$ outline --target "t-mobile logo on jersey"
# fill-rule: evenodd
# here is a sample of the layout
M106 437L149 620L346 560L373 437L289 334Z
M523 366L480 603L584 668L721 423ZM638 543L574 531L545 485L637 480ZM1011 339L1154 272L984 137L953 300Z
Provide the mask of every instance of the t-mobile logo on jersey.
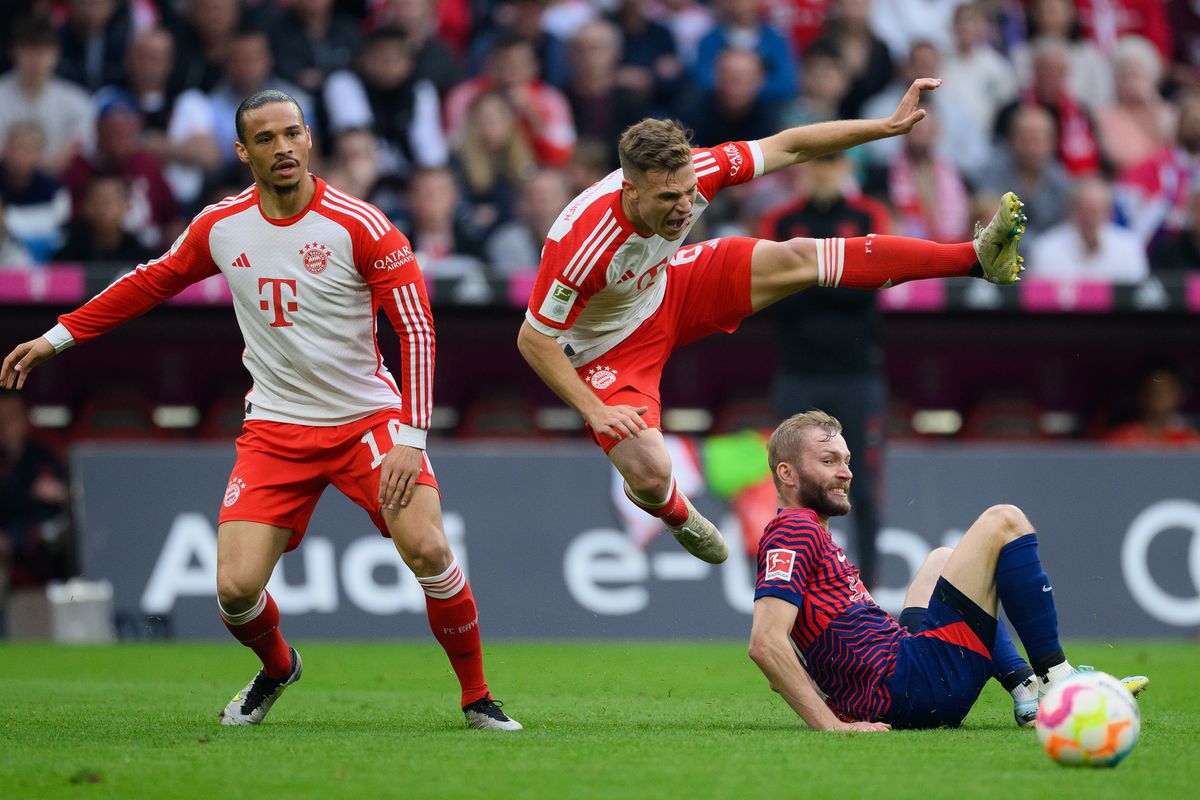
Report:
M260 300L260 309L264 311L273 311L274 317L270 327L290 327L294 324L285 317L285 312L297 312L299 303L290 300L285 302L284 297L284 289L289 290L292 298L297 297L297 287L295 279L270 278L260 278L258 282L259 294L263 295L264 287L271 286L269 298Z

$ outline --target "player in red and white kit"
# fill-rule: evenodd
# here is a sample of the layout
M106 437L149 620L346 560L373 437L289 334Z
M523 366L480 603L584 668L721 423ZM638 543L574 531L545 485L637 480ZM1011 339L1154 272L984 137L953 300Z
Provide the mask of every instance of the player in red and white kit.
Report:
M255 185L202 211L163 257L135 268L40 337L15 347L0 367L0 386L21 388L31 369L65 349L113 329L203 279L223 273L231 289L237 318L246 343L243 360L255 384L246 399L246 419L219 517L217 587L221 618L232 634L261 658L263 668L220 714L225 725L259 724L285 687L299 679L303 663L279 631L279 610L265 587L280 556L299 545L321 492L330 482L365 510L383 535L391 539L425 591L430 628L446 652L461 685L463 711L471 728L520 730L491 697L484 674L476 603L442 530L439 489L424 447L433 404L434 330L423 279L408 240L375 207L339 191L307 172L312 137L294 98L269 89L245 100L237 111L237 154L254 174ZM401 341L402 369L397 380L383 364L376 339L376 311L382 306Z
M926 115L918 106L921 94L940 85L936 79L915 80L890 119L837 121L790 129L764 139L692 149L685 131L672 122L648 119L627 128L619 143L620 168L573 199L550 230L518 343L521 353L547 385L580 414L625 481L625 490L631 501L662 521L689 552L710 563L724 562L728 551L722 535L676 487L660 428L659 382L664 364L673 350L716 331L733 332L743 318L793 293L814 286L879 289L913 279L973 275L1002 285L1017 281L1021 267L1017 249L1025 218L1016 195L1006 193L994 218L968 242L946 245L894 236L774 241L735 237L715 239L679 248L694 223L720 189L826 154L876 139L905 134Z

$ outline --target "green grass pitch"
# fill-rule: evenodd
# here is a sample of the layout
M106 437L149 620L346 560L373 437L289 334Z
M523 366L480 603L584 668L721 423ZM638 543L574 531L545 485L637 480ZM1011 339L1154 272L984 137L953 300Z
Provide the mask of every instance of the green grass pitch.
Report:
M391 797L418 798L923 798L1194 798L1200 774L1200 643L1071 644L1072 659L1117 673L1146 673L1153 683L1142 699L1142 738L1131 756L1115 770L1069 769L1056 766L1043 755L1033 732L1015 729L1008 695L993 681L961 730L844 735L810 732L773 693L738 643L669 644L647 643L528 644L499 642L486 645L489 679L496 694L527 729L514 735L466 730L457 707L457 687L439 648L421 643L353 644L299 642L306 671L258 728L228 729L218 726L216 713L257 668L251 653L233 644L145 644L98 647L0 645L0 798L272 798Z

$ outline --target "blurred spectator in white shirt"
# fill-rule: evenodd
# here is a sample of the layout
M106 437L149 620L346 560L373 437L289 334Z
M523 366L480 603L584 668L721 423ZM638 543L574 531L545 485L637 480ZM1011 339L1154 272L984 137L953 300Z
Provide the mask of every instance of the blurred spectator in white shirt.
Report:
M970 113L956 104L953 99L942 95L938 89L927 94L924 101L940 118L941 132L937 143L938 153L950 159L961 174L973 179L988 169L991 146L986 132L978 127ZM938 51L930 42L916 42L895 79L887 88L864 105L862 112L863 118L887 118L892 114L912 82L918 78L938 77L943 74ZM865 146L871 161L881 167L890 164L903 147L903 136L874 141Z
M874 31L888 46L893 58L898 61L906 58L914 44L920 41L929 42L946 53L952 49L952 21L954 9L966 0L874 0L872 8L872 26Z
M15 24L11 30L11 52L15 67L0 77L0 140L6 138L10 128L18 121L36 120L46 137L45 168L55 176L70 159L92 145L95 139L95 113L88 94L78 86L54 75L60 53L58 34L49 20L38 17L26 17Z
M1068 221L1046 231L1033 244L1029 260L1029 273L1031 277L1071 281L1097 280L1118 283L1135 283L1149 276L1148 258L1141 242L1134 233L1113 223L1112 193L1107 183L1098 178L1079 179L1073 188Z
M954 48L943 57L941 78L943 82L937 91L969 112L982 132L992 130L997 111L1017 96L1017 88L1011 64L990 45L991 28L981 5L971 3L958 6L954 13Z
M1073 0L1034 0L1029 9L1030 30L1027 41L1017 44L1010 53L1019 86L1030 86L1033 81L1033 44L1036 39L1048 37L1067 41L1069 50L1067 84L1069 92L1091 110L1111 104L1115 95L1109 59L1090 41L1081 37L1077 23L1077 12Z

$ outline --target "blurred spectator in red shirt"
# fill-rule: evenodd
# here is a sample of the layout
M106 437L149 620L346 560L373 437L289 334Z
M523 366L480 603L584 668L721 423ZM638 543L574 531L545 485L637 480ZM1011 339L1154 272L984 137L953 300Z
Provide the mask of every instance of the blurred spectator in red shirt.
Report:
M1081 32L1095 43L1103 53L1111 53L1122 36L1130 34L1140 35L1153 43L1163 59L1168 60L1172 57L1171 32L1167 22L1167 14L1163 0L1075 0Z
M1150 158L1118 174L1115 192L1118 204L1130 227L1144 243L1152 243L1175 236L1189 224L1189 201L1196 183L1195 176L1200 169L1200 95L1190 94L1178 99L1174 146L1162 148Z
M1023 89L1020 98L1002 109L996 118L996 138L1007 138L1012 118L1018 108L1025 105L1035 105L1045 108L1055 116L1057 124L1059 156L1068 172L1076 176L1093 174L1100 169L1100 154L1093 123L1086 109L1072 93L1068 83L1071 53L1070 47L1066 40L1041 38L1033 46L1032 84Z
M1157 367L1150 370L1141 383L1138 401L1139 413L1135 420L1111 429L1104 438L1106 442L1126 446L1200 446L1200 433L1181 413L1183 402L1183 387L1179 375L1172 369L1165 367Z
M447 132L455 143L460 139L467 110L474 98L486 91L497 90L505 95L516 113L521 131L541 163L554 166L565 164L569 160L576 138L570 106L560 91L538 79L537 59L531 42L506 33L496 39L488 56L484 73L460 84L451 91L445 102L444 110Z
M74 218L79 219L83 214L88 186L96 175L118 175L126 185L129 201L125 217L125 228L136 235L145 246L160 252L168 246L181 229L178 204L165 180L162 160L140 144L141 115L132 96L118 90L100 92L96 99L98 108L97 141L93 152L75 157L63 172L62 179L71 194Z
M929 110L926 117L905 138L901 152L888 169L889 199L895 211L895 233L945 243L961 241L969 234L970 201L965 185L951 161L937 152L937 141L941 134L939 116Z

